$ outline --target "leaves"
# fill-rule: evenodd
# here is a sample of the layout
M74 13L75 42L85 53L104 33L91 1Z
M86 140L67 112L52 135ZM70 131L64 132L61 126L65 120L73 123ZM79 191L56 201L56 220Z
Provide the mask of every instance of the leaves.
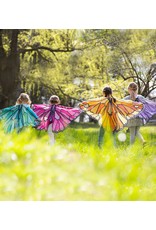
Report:
M87 98L101 94L102 87L107 84L113 87L118 97L124 97L126 92L125 88L131 80L137 82L139 87L139 93L141 93L145 96L148 96L156 88L155 75L149 74L150 67L156 60L155 49L156 45L155 38L156 30L137 30L93 29L35 29L27 30L19 30L18 41L18 50L20 53L20 80L24 90L29 91L31 97L36 98L36 102L40 100L41 96L48 98L53 93L57 93L63 102L64 93L68 95L69 103L71 98L87 97ZM11 41L11 30L3 30L3 47L8 54ZM39 85L37 91L33 90L35 84ZM64 91L60 93L58 86ZM75 84L75 79L80 83Z

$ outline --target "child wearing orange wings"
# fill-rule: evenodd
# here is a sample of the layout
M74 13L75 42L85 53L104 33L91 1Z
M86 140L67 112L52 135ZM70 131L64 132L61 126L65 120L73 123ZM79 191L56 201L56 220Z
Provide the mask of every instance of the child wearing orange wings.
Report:
M121 130L130 118L138 114L143 108L143 104L138 102L135 102L131 100L120 100L113 97L112 93L112 89L108 86L103 89L103 97L98 98L85 101L79 104L79 107L83 110L89 115L92 116L100 121L100 128L98 140L98 144L101 149L103 142L103 140L105 132L110 132L113 134L118 131Z

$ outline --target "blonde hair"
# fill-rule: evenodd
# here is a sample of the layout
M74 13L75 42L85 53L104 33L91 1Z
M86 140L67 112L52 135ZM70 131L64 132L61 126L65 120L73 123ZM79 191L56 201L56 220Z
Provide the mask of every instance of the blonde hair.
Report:
M31 101L28 94L24 93L21 93L16 102L16 104L29 104L30 106L31 102Z
M138 87L136 83L135 82L131 82L128 87L128 89L133 90L131 92L131 96L132 100L135 100L136 99L136 95L138 90Z
M59 104L60 102L60 100L58 96L56 95L52 95L49 99L49 103L52 104Z

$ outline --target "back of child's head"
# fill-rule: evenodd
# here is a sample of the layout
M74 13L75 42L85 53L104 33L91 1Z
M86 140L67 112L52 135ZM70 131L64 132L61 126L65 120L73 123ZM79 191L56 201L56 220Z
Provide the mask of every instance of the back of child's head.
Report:
M130 91L129 92L131 96L131 100L132 98L133 102L136 98L137 93L138 89L138 87L136 83L135 82L131 82L128 86L128 90L132 90Z
M112 95L112 89L108 86L106 87L104 87L103 92L105 95L106 98L108 95Z
M16 104L26 104L30 105L31 103L31 101L28 94L24 93L21 93L16 102Z
M60 100L58 96L56 95L52 95L49 100L49 103L52 104L59 104L60 102Z
M105 96L105 97L110 96L112 97L108 99L110 100L111 102L113 98L113 102L116 102L116 100L112 95L112 89L108 86L107 86L103 88L103 92Z
M134 91L137 91L138 89L138 87L136 83L135 82L131 82L128 86L128 89L130 89Z

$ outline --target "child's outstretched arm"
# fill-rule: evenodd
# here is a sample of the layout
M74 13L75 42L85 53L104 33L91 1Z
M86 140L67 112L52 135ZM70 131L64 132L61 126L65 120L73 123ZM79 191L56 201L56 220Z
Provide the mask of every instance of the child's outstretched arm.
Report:
M38 120L39 120L39 118L35 112L34 112L28 105L27 110L29 110L29 111L32 115L33 116Z

